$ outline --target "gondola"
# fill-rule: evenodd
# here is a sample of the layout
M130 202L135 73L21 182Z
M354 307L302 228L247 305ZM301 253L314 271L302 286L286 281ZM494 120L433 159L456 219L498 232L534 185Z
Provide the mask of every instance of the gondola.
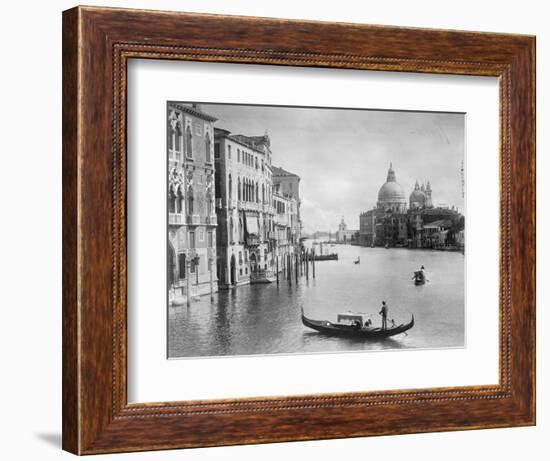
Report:
M415 270L413 279L415 285L424 285L426 282L426 277L423 271L416 271Z
M335 323L325 320L314 320L306 317L302 306L301 311L302 321L303 325L327 335L336 336L341 336L368 339L372 340L383 339L403 333L411 329L414 325L414 315L412 315L411 321L406 324L401 324L391 328L383 329L379 327L363 327L342 323ZM354 315L363 318L359 313ZM339 317L344 315L340 313Z

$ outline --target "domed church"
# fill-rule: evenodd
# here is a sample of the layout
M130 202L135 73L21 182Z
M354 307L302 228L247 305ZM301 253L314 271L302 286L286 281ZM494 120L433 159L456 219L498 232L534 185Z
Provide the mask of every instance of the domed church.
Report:
M391 163L390 164L386 181L379 190L378 197L377 207L386 211L405 212L407 207L407 202L405 194L402 187L396 180L396 176Z

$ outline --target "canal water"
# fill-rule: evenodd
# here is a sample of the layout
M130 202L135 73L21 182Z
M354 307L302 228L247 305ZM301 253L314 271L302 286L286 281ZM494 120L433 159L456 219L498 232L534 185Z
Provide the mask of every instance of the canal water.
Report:
M305 276L290 284L285 280L277 284L243 286L216 294L213 303L208 296L187 306L170 307L168 318L168 354L169 358L269 354L312 353L411 348L443 348L464 346L465 327L464 254L444 251L372 248L344 245L335 245L328 250L339 253L338 261L316 261L316 278L306 281ZM409 332L381 341L368 341L361 339L329 337L302 326L299 305L303 305L306 314L309 318L336 321L337 313L351 311L369 314L375 327L381 324L379 313L382 299L389 305L388 319L394 319L396 324L408 322L414 313L415 325ZM424 286L415 286L412 280L413 272L421 267L425 265L428 281ZM359 255L361 264L352 263Z

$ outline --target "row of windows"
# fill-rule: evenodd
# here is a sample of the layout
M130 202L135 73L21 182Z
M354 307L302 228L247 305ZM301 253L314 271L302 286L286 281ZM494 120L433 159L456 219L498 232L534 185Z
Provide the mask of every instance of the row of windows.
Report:
M184 213L184 198L181 194L175 195L171 193L168 200L169 204L169 213ZM187 206L187 214L190 215L194 214L195 210L195 205L194 192L192 187L188 188L186 204ZM206 215L211 217L214 213L213 200L208 197L205 201L206 205Z
M184 135L178 123L175 129L170 128L169 139L169 153L171 159L182 160L183 148L185 144L185 154L188 159L193 159L193 135L190 126L187 126ZM209 133L206 133L204 144L205 148L205 161L208 163L212 163L211 152L211 139Z
M243 262L243 252L239 250L238 255L239 264L242 264ZM244 253L244 262L247 263L248 263L248 250L245 250ZM266 249L264 249L264 260L266 260L267 262L268 256L268 250ZM256 257L254 253L253 252L252 257L254 258L254 262ZM260 253L260 257L261 259L261 255Z
M237 199L249 202L264 203L268 203L271 195L271 189L270 185L261 184L261 191L260 188L260 184L256 181L246 178L242 178L242 183L240 177L238 177L237 184ZM231 174L229 174L228 181L228 198L231 202L233 198L233 182Z
M276 201L275 200L275 205L277 214L284 214L286 211L286 205L284 202Z
M188 231L188 246L191 250L196 248L196 231ZM214 236L213 231L207 231L206 233L207 243L207 247L212 248L214 245ZM205 234L204 230L199 230L199 240L204 241Z
M259 161L257 156L256 156L238 148L237 149L237 159L236 157L237 162L256 169L256 170L261 169L262 173L266 172L265 163L263 159ZM215 149L215 157L220 159L220 146L217 142L214 147ZM228 144L227 147L227 156L230 161L232 158L232 145Z

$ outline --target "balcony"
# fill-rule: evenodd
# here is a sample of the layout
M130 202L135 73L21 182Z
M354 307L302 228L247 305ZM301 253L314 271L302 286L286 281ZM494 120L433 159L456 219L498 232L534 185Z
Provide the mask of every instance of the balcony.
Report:
M213 215L214 216L207 216L206 219L206 224L209 225L216 226L217 224L217 216Z
M185 217L183 214L175 213L169 213L169 225L181 225L185 224Z
M238 208L241 209L255 211L262 211L261 204L254 202L242 201L241 199L238 204Z
M253 234L249 234L246 239L246 245L249 246L257 246L260 244L260 240L258 236Z
M200 215L196 214L192 214L194 215L188 215L187 218L187 224L194 225L199 225L201 224L200 219Z

